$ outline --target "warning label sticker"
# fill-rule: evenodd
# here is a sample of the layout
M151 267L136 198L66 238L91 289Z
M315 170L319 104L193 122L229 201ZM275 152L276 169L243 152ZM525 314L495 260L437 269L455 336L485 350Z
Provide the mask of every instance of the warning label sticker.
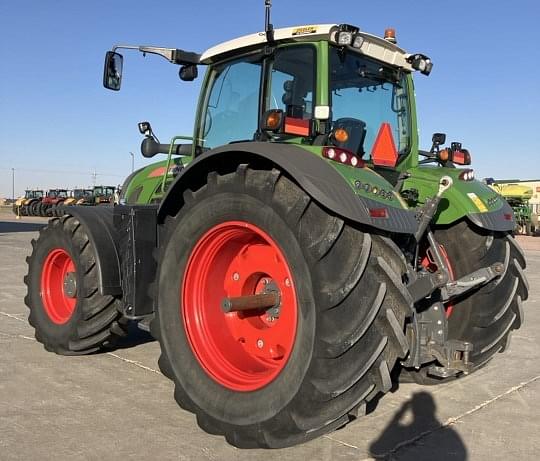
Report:
M303 35L316 33L317 29L317 27L313 26L303 26L305 27L300 27L293 30L292 35L294 36L299 35Z
M489 210L488 209L481 199L474 193L470 192L472 193L467 193L468 196L478 209L481 212L486 212Z

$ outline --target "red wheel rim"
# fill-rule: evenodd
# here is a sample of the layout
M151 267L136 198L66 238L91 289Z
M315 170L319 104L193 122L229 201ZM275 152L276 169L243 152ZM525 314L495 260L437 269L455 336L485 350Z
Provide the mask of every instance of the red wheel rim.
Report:
M297 323L297 301L291 270L281 250L271 237L255 225L239 221L229 221L213 227L198 241L189 258L182 286L182 314L189 344L200 365L213 380L230 389L237 391L252 391L262 388L276 378L286 365L294 346ZM280 310L278 318L272 318L267 311L259 310L223 313L221 303L224 298L260 294L269 282L280 292Z
M76 296L72 293L66 293L65 285L66 279L73 278L75 271L75 266L71 257L65 250L57 248L51 251L47 256L44 262L41 277L41 294L43 305L48 316L54 324L64 324L70 319L74 311L76 303Z
M439 245L440 252L443 259L448 269L449 273L450 281L455 281L455 276L452 264L445 249L443 245ZM433 259L428 250L422 259L421 263L423 267L433 272L438 270L437 266ZM444 304L445 308L445 312L446 318L449 318L452 313L453 309L453 303L449 302Z

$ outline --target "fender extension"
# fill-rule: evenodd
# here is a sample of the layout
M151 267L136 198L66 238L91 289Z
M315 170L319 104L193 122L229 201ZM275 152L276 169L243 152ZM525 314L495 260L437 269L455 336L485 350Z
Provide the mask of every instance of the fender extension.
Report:
M175 212L180 205L174 204L182 201L182 195L185 188L201 186L206 179L206 174L216 165L227 163L236 164L262 161L273 164L289 175L306 193L323 206L343 218L389 232L414 234L418 226L414 211L386 205L387 217L383 218L370 216L370 209L381 208L381 203L364 197L358 196L340 173L321 158L299 147L293 145L263 142L241 142L226 145L204 153L193 161L178 175L162 200L158 213L158 223L162 221L172 206Z
M84 228L94 249L98 276L98 290L103 295L122 296L124 316L135 319L152 313L154 309L153 296L149 289L156 276L157 262L153 253L157 245L157 236L156 205L144 205L140 206L88 207L64 207L64 212L76 218Z

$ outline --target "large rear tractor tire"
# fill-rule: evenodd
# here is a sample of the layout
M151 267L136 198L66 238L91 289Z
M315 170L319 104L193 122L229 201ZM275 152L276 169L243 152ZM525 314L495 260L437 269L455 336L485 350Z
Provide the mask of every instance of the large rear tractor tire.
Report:
M47 350L65 355L79 355L94 352L105 346L112 346L116 340L126 334L125 324L118 309L120 301L114 297L100 294L98 288L98 276L92 244L79 221L72 217L66 216L60 219L56 218L51 219L46 227L42 228L37 240L32 240L33 252L27 259L29 269L24 281L27 286L27 294L24 302L30 308L29 323L34 327L36 340L41 342Z
M39 216L39 201L36 201L32 202L29 208L29 213L28 211L29 216Z
M364 412L366 401L391 388L390 373L397 359L407 354L408 346L403 330L405 318L411 311L411 299L401 280L406 268L399 249L389 240L344 222L316 204L294 183L278 171L254 170L242 164L234 174L209 174L206 185L184 195L185 204L176 215L167 218L164 231L165 240L161 250L159 277L159 308L150 329L161 345L160 366L164 374L174 381L176 401L184 408L196 414L198 423L206 431L225 436L229 443L239 447L284 447L301 443L343 426ZM268 291L278 294L279 308L224 312L220 304L227 298L258 294Z
M483 367L496 353L505 351L509 344L511 331L520 327L524 317L522 303L528 296L528 285L524 272L526 264L523 252L513 237L509 234L486 231L464 220L457 224L444 228L440 228L435 231L436 240L444 247L455 277L459 278L480 268L499 262L504 263L504 271L503 275L477 290L451 303L451 308L447 309L449 332L448 339L457 339L471 342L474 348L469 359L475 364L473 371ZM411 381L428 385L444 383L457 378L453 377L444 379L428 376L426 366L418 370L403 370L401 374L402 381ZM458 378L465 376L461 373Z
M48 205L41 203L40 204L39 211L39 215L42 217L47 217L47 210L49 206L50 205Z

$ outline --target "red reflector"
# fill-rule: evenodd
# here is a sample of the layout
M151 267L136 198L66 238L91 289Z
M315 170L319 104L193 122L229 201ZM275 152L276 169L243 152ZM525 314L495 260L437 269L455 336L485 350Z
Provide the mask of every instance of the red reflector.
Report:
M371 153L374 165L388 166L395 167L398 155L392 133L391 125L387 122L382 123L375 141L373 145Z
M370 208L369 211L371 217L374 218L387 218L388 216L388 210L385 208Z
M298 119L300 118L285 117L284 132L288 134L293 134L303 136L310 136L310 120Z
M513 215L509 213L505 213L504 216L505 220L509 220L509 221L513 219Z
M150 178L162 176L165 174L166 170L166 168L164 167L158 167L150 172L148 176L148 178Z

